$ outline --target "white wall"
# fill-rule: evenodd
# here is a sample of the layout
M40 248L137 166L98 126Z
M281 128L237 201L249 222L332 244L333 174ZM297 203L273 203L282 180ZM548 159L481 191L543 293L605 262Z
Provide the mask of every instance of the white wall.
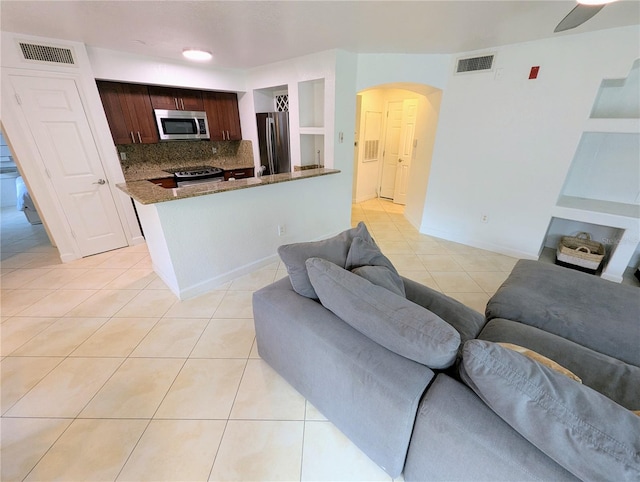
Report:
M439 90L425 96L420 96L418 105L419 115L415 131L419 134L414 160L411 165L405 210L404 214L407 219L417 230L421 224L430 173L438 123L439 111L443 92Z
M605 78L625 77L640 52L640 27L632 26L496 48L495 66L500 74L497 79L493 72L450 76L444 91L429 183L421 227L421 232L517 256L537 258L555 205L601 82ZM538 80L527 80L531 66L541 66ZM481 214L488 214L489 223L481 222Z
M358 135L359 141L358 157L355 161L355 189L353 197L355 202L362 202L367 200L376 198L379 181L379 177L382 163L382 153L384 145L385 124L384 120L385 106L384 100L386 91L383 89L373 89L360 93L361 102L359 115L360 119L360 127ZM364 156L365 134L367 127L367 112L380 113L381 117L380 128L380 138L378 160L364 162Z
M422 84L441 89L445 87L449 77L451 56L443 54L438 55L416 54L359 54L357 62L357 81L356 88L358 92L368 88L385 84L402 82Z
M23 175L54 245L58 248L62 261L70 261L81 256L79 248L74 240L68 223L49 180L44 172L44 164L30 134L29 127L20 107L15 100L10 83L7 79L9 72L47 72L54 76L59 74L73 77L77 84L87 117L114 200L129 244L135 244L143 242L135 214L129 197L115 187L117 183L125 181L122 172L95 83L94 76L84 44L74 42L30 36L2 31L2 54L0 58L3 67L2 98L2 122L4 131L14 151L15 160ZM32 62L24 60L17 45L18 40L70 49L74 52L75 64L70 66L41 62Z
M160 59L94 47L87 46L87 51L94 74L97 79L160 85L180 86L190 88L208 90L230 91L235 92L245 90L245 80L244 72L236 70L213 68L205 62L201 63L182 63L165 59Z

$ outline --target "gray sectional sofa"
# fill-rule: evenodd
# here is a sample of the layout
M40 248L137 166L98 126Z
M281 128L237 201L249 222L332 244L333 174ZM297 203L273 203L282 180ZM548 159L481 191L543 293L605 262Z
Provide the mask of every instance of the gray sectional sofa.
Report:
M510 276L488 303L485 316L436 291L400 276L362 224L328 240L282 246L278 251L290 275L254 293L253 306L259 355L315 406L377 464L393 477L403 473L405 481L451 480L640 480L640 417L632 411L640 409L640 290L567 269L532 261L518 261Z

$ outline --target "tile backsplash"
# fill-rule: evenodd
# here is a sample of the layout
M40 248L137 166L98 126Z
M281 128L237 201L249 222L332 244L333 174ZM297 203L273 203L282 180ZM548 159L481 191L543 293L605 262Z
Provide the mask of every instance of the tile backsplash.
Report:
M232 169L244 167L254 167L252 144L248 139L239 141L169 141L152 144L132 144L116 146L120 157L120 161L125 177L136 172L151 170L163 170L175 168L200 166L205 165L217 167L224 169Z

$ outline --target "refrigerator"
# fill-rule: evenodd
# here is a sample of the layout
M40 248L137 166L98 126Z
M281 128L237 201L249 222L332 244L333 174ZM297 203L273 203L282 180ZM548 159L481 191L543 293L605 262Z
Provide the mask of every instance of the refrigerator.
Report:
M291 172L291 166L289 126L289 116L287 112L256 113L260 156L260 165L264 166L263 175Z

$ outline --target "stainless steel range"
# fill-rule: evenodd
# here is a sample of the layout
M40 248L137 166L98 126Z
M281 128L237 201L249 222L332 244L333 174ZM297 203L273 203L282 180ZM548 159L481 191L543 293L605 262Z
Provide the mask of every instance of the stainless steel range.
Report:
M173 171L175 182L178 187L182 187L207 182L216 182L224 180L224 173L222 169L216 167L204 166L197 167L193 167L178 171Z

